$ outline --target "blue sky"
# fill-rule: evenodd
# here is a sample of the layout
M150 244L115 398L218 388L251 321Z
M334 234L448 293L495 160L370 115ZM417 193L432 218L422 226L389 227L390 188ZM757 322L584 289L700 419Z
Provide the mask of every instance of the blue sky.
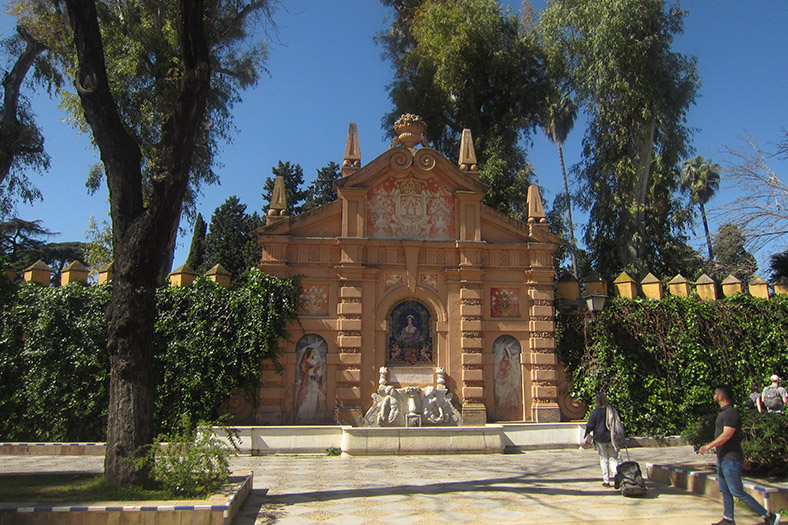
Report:
M264 76L257 87L243 94L243 100L234 110L237 132L232 143L221 147L221 185L206 187L197 208L208 221L214 210L231 195L237 195L250 211L263 211L262 186L279 160L301 164L307 183L314 179L315 171L330 161L341 162L349 122L358 123L362 163L368 163L388 147L379 122L390 106L385 87L393 77L388 62L381 61L381 48L373 42L373 35L388 26L384 19L390 12L375 0L285 0L275 17L279 27L279 43L272 44L268 66L271 75ZM697 153L725 165L724 145L734 145L746 130L763 146L779 141L783 129L788 128L788 3L783 0L685 0L680 5L690 13L685 19L685 33L675 40L674 51L696 56L702 85L696 104L689 112L689 125L696 129L692 143ZM44 227L59 233L52 241L84 240L89 216L107 218L106 189L88 197L84 185L89 167L99 160L88 139L63 122L65 115L45 94L32 97L37 119L44 132L52 164L48 173L30 175L45 197L43 202L19 207L19 216L27 220L42 219ZM562 187L555 146L536 133L528 150L541 185L546 189L545 202L549 204ZM564 147L568 166L578 161L584 128L578 122ZM174 267L185 262L192 229L184 222L187 233L179 238ZM736 191L723 180L721 192L708 206L713 209L736 199ZM768 255L787 246L787 241L757 254L763 276ZM9 35L14 21L5 14L0 21L0 34ZM774 163L773 168L785 179L788 162ZM697 227L692 243L702 249L702 227ZM719 225L712 221L711 228L714 233ZM544 3L533 2L538 10Z

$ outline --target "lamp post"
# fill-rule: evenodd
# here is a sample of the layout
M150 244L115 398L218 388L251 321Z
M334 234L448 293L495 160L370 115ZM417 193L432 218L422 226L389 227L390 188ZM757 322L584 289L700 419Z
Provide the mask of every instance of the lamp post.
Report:
M584 297L588 310L595 314L602 311L606 304L608 297L607 295L600 294L596 293L592 293Z

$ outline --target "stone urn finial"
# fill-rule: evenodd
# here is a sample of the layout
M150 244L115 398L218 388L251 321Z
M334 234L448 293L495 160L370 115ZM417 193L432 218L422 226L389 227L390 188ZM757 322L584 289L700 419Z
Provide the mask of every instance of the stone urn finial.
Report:
M429 145L424 135L426 128L426 124L418 115L408 114L404 114L395 122L394 127L397 136L392 143L392 147L402 145L410 148L418 144L425 146Z

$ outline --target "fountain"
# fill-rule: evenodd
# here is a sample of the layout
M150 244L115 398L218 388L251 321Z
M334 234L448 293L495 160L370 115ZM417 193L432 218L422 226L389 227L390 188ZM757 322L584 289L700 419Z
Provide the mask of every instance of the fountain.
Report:
M398 388L388 384L388 368L384 366L379 369L379 384L378 391L372 394L373 404L364 417L367 426L376 427L411 427L434 426L458 426L462 424L462 418L460 413L451 403L452 395L448 391L445 385L445 371L442 366L435 369L436 385L424 387L412 386L402 386Z

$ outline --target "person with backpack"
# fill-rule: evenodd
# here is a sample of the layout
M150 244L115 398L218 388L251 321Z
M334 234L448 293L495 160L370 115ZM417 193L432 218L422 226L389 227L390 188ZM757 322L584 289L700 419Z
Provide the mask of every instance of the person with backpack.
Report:
M761 395L761 401L763 406L770 412L785 414L785 406L788 405L788 393L785 388L781 387L780 384L781 379L777 374L770 376L771 385L765 387Z
M742 421L738 411L731 403L733 398L730 388L724 385L719 385L714 389L713 401L719 405L720 409L715 422L715 440L699 448L699 453L704 454L716 446L717 460L717 480L723 503L723 519L711 525L735 525L734 516L734 497L743 502L764 520L765 525L779 525L781 516L768 511L749 494L744 490L741 477L744 461L744 456L741 445L742 437Z
M747 407L752 410L756 410L760 413L764 412L763 411L763 407L761 399L761 395L762 393L758 383L752 383L749 396L746 401Z
M608 405L606 394L598 393L595 397L595 407L587 422L584 438L584 446L590 445L588 435L593 433L594 447L598 450L603 481L602 486L611 487L610 479L615 476L619 462L619 450L625 438L620 418L616 409Z

